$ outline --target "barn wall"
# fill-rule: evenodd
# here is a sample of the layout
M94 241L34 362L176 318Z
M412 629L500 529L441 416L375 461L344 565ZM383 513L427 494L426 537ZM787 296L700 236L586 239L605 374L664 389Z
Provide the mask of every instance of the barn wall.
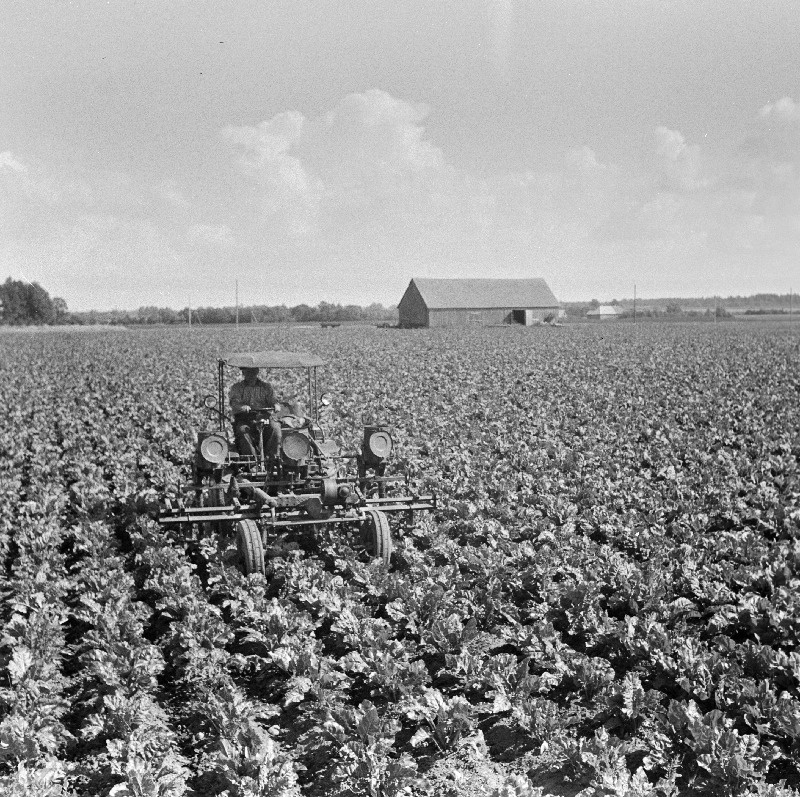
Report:
M510 323L513 309L525 309L523 308L501 308L497 309L432 309L428 311L429 319L429 326L434 327L479 325L477 326ZM548 316L557 314L559 308L527 308L526 316L528 323L535 321L542 321Z
M409 285L398 306L399 314L399 325L406 328L413 327L421 327L428 326L428 310L413 280Z
M429 326L434 327L463 326L481 326L506 323L510 315L510 309L430 309L429 314Z

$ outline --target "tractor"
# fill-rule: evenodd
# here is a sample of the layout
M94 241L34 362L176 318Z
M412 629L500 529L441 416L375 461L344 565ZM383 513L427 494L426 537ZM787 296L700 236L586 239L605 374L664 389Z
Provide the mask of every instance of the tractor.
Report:
M415 512L436 510L436 495L420 495L407 475L390 472L395 441L389 426L379 421L363 424L360 449L347 452L327 436L323 423L331 408L330 395L318 393L318 369L326 365L318 355L288 351L261 351L227 354L218 359L216 395L206 396L203 403L213 416L215 429L198 431L191 468L192 480L177 498L166 498L157 518L163 526L199 525L208 532L234 535L239 566L245 574L266 573L265 553L303 534L326 528L355 537L356 546L389 565L393 546L389 517L399 517L406 528L413 526ZM233 420L226 407L226 368L256 369L305 369L310 415L285 402L254 411L249 429L254 445L245 453L236 449ZM281 432L278 452L268 456L264 438L277 420Z

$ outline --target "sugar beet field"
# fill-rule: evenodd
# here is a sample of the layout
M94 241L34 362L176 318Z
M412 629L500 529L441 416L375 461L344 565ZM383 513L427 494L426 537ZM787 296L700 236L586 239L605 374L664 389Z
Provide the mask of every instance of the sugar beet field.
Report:
M13 333L0 336L0 627L0 795L55 795L288 797L325 795L503 797L546 795L798 795L800 773L800 324L732 322L404 332L369 328L308 329L270 328ZM159 497L189 479L193 430L210 423L201 398L213 392L218 352L282 348L318 353L328 361L320 382L334 396L328 432L351 447L358 443L363 411L379 413L392 424L399 458L419 484L439 495L439 509L396 538L391 566L368 560L333 533L270 557L266 575L243 576L231 562L231 538L161 528L154 519Z

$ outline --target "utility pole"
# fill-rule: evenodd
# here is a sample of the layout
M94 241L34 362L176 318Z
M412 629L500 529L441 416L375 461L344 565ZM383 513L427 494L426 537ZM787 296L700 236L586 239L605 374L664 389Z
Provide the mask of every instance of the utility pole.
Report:
M714 324L716 325L717 323L718 307L718 302L716 294L714 298L715 299L714 312Z
M192 314L191 305L189 305L188 308L188 325L189 329L191 329L192 323Z
M238 331L239 323L239 312L238 289L238 279L235 282L235 320L236 328Z
M793 290L794 289L790 288L789 297L789 318L790 322L792 320L793 306Z
M633 323L636 324L636 297L637 299L636 290L636 283L634 283L634 288L633 309Z

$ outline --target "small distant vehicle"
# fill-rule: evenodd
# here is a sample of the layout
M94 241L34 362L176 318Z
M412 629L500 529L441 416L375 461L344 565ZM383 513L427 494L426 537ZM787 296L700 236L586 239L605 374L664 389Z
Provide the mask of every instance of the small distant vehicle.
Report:
M285 351L234 352L218 359L217 396L207 395L203 403L214 414L217 429L199 431L191 468L192 480L179 499L165 499L157 520L163 525L199 524L212 533L234 533L240 569L246 574L265 572L265 550L271 550L291 536L328 527L351 535L368 554L389 564L393 546L389 517L400 515L407 527L413 526L414 512L435 510L436 495L420 495L405 474L389 473L394 446L390 427L382 422L364 424L360 450L347 453L324 433L323 418L331 403L328 394L318 395L318 370L326 363L315 354ZM269 369L304 369L307 373L308 403L312 415L294 415L288 405L256 411L256 422L250 427L256 455L239 453L233 444L232 419L226 411L226 367ZM265 429L274 417L280 422L282 437L278 457L265 455Z

